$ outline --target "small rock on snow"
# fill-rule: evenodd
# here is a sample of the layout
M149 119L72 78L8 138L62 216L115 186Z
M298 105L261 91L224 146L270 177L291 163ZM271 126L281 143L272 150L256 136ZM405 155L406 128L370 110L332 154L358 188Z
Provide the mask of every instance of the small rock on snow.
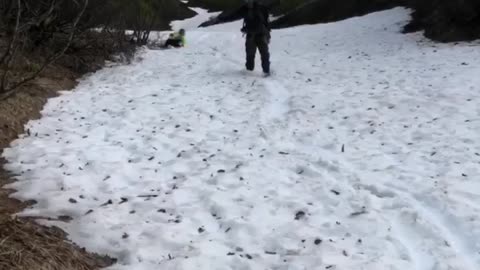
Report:
M295 215L295 220L299 220L303 218L305 216L305 212L303 211L298 211Z

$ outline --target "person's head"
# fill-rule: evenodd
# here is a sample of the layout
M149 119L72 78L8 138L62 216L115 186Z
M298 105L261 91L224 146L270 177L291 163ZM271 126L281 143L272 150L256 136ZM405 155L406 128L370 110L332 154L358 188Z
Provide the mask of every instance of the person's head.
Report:
M180 29L179 32L180 35L185 36L185 29Z

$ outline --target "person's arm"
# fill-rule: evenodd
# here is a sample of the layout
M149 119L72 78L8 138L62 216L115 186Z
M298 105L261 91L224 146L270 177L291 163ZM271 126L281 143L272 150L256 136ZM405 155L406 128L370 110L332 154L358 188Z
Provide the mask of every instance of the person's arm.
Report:
M268 7L266 6L264 6L262 11L263 13L263 15L266 21L265 20L266 25L269 29L270 31L270 11Z
M224 23L235 21L240 19L244 17L248 11L247 7L246 6L242 6L242 7L232 12L227 13L223 13L218 16L211 19L201 24L199 27L203 27L210 26L215 24Z

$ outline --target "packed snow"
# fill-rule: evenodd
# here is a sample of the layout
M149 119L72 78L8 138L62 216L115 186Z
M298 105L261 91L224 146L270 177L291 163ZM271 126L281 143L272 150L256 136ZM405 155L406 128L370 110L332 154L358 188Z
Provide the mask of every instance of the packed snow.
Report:
M50 100L42 112L42 118L27 124L28 132L4 151L8 169L17 174L17 182L9 186L18 190L13 197L38 202L23 212L21 216L37 216L42 223L60 227L68 232L70 239L89 250L118 258L118 263L108 269L135 270L169 269L196 270L202 269L235 270L259 269L416 270L480 270L480 80L480 52L478 43L434 44L422 38L421 33L406 35L400 33L401 28L409 19L409 10L399 8L335 23L274 31L271 44L273 77L263 78L260 71L244 72L244 43L238 22L188 32L188 47L177 50L142 50L133 64L106 68L83 79L75 90Z

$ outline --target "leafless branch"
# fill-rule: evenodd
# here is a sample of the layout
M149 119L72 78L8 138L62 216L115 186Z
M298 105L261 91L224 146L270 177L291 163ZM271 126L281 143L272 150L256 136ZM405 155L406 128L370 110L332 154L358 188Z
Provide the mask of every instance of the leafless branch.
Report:
M76 30L77 32L77 27L88 5L89 0L84 0L83 5L80 11L77 15L73 22L67 41L59 51L55 53L51 56L46 59L39 69L34 72L27 77L23 79L18 82L12 84L11 86L3 88L2 95L0 96L0 100L6 99L14 93L16 89L25 84L33 80L41 73L50 65L62 57L69 48L75 36ZM4 80L1 81L5 84ZM16 0L19 2L21 0Z
M6 88L6 83L10 68L10 64L13 62L16 51L16 44L17 38L19 34L19 28L22 9L21 0L17 0L17 12L15 25L12 36L10 40L4 53L0 59L0 67L2 67L3 72L1 80L0 88L0 92L4 92ZM14 51L15 53L11 52Z

